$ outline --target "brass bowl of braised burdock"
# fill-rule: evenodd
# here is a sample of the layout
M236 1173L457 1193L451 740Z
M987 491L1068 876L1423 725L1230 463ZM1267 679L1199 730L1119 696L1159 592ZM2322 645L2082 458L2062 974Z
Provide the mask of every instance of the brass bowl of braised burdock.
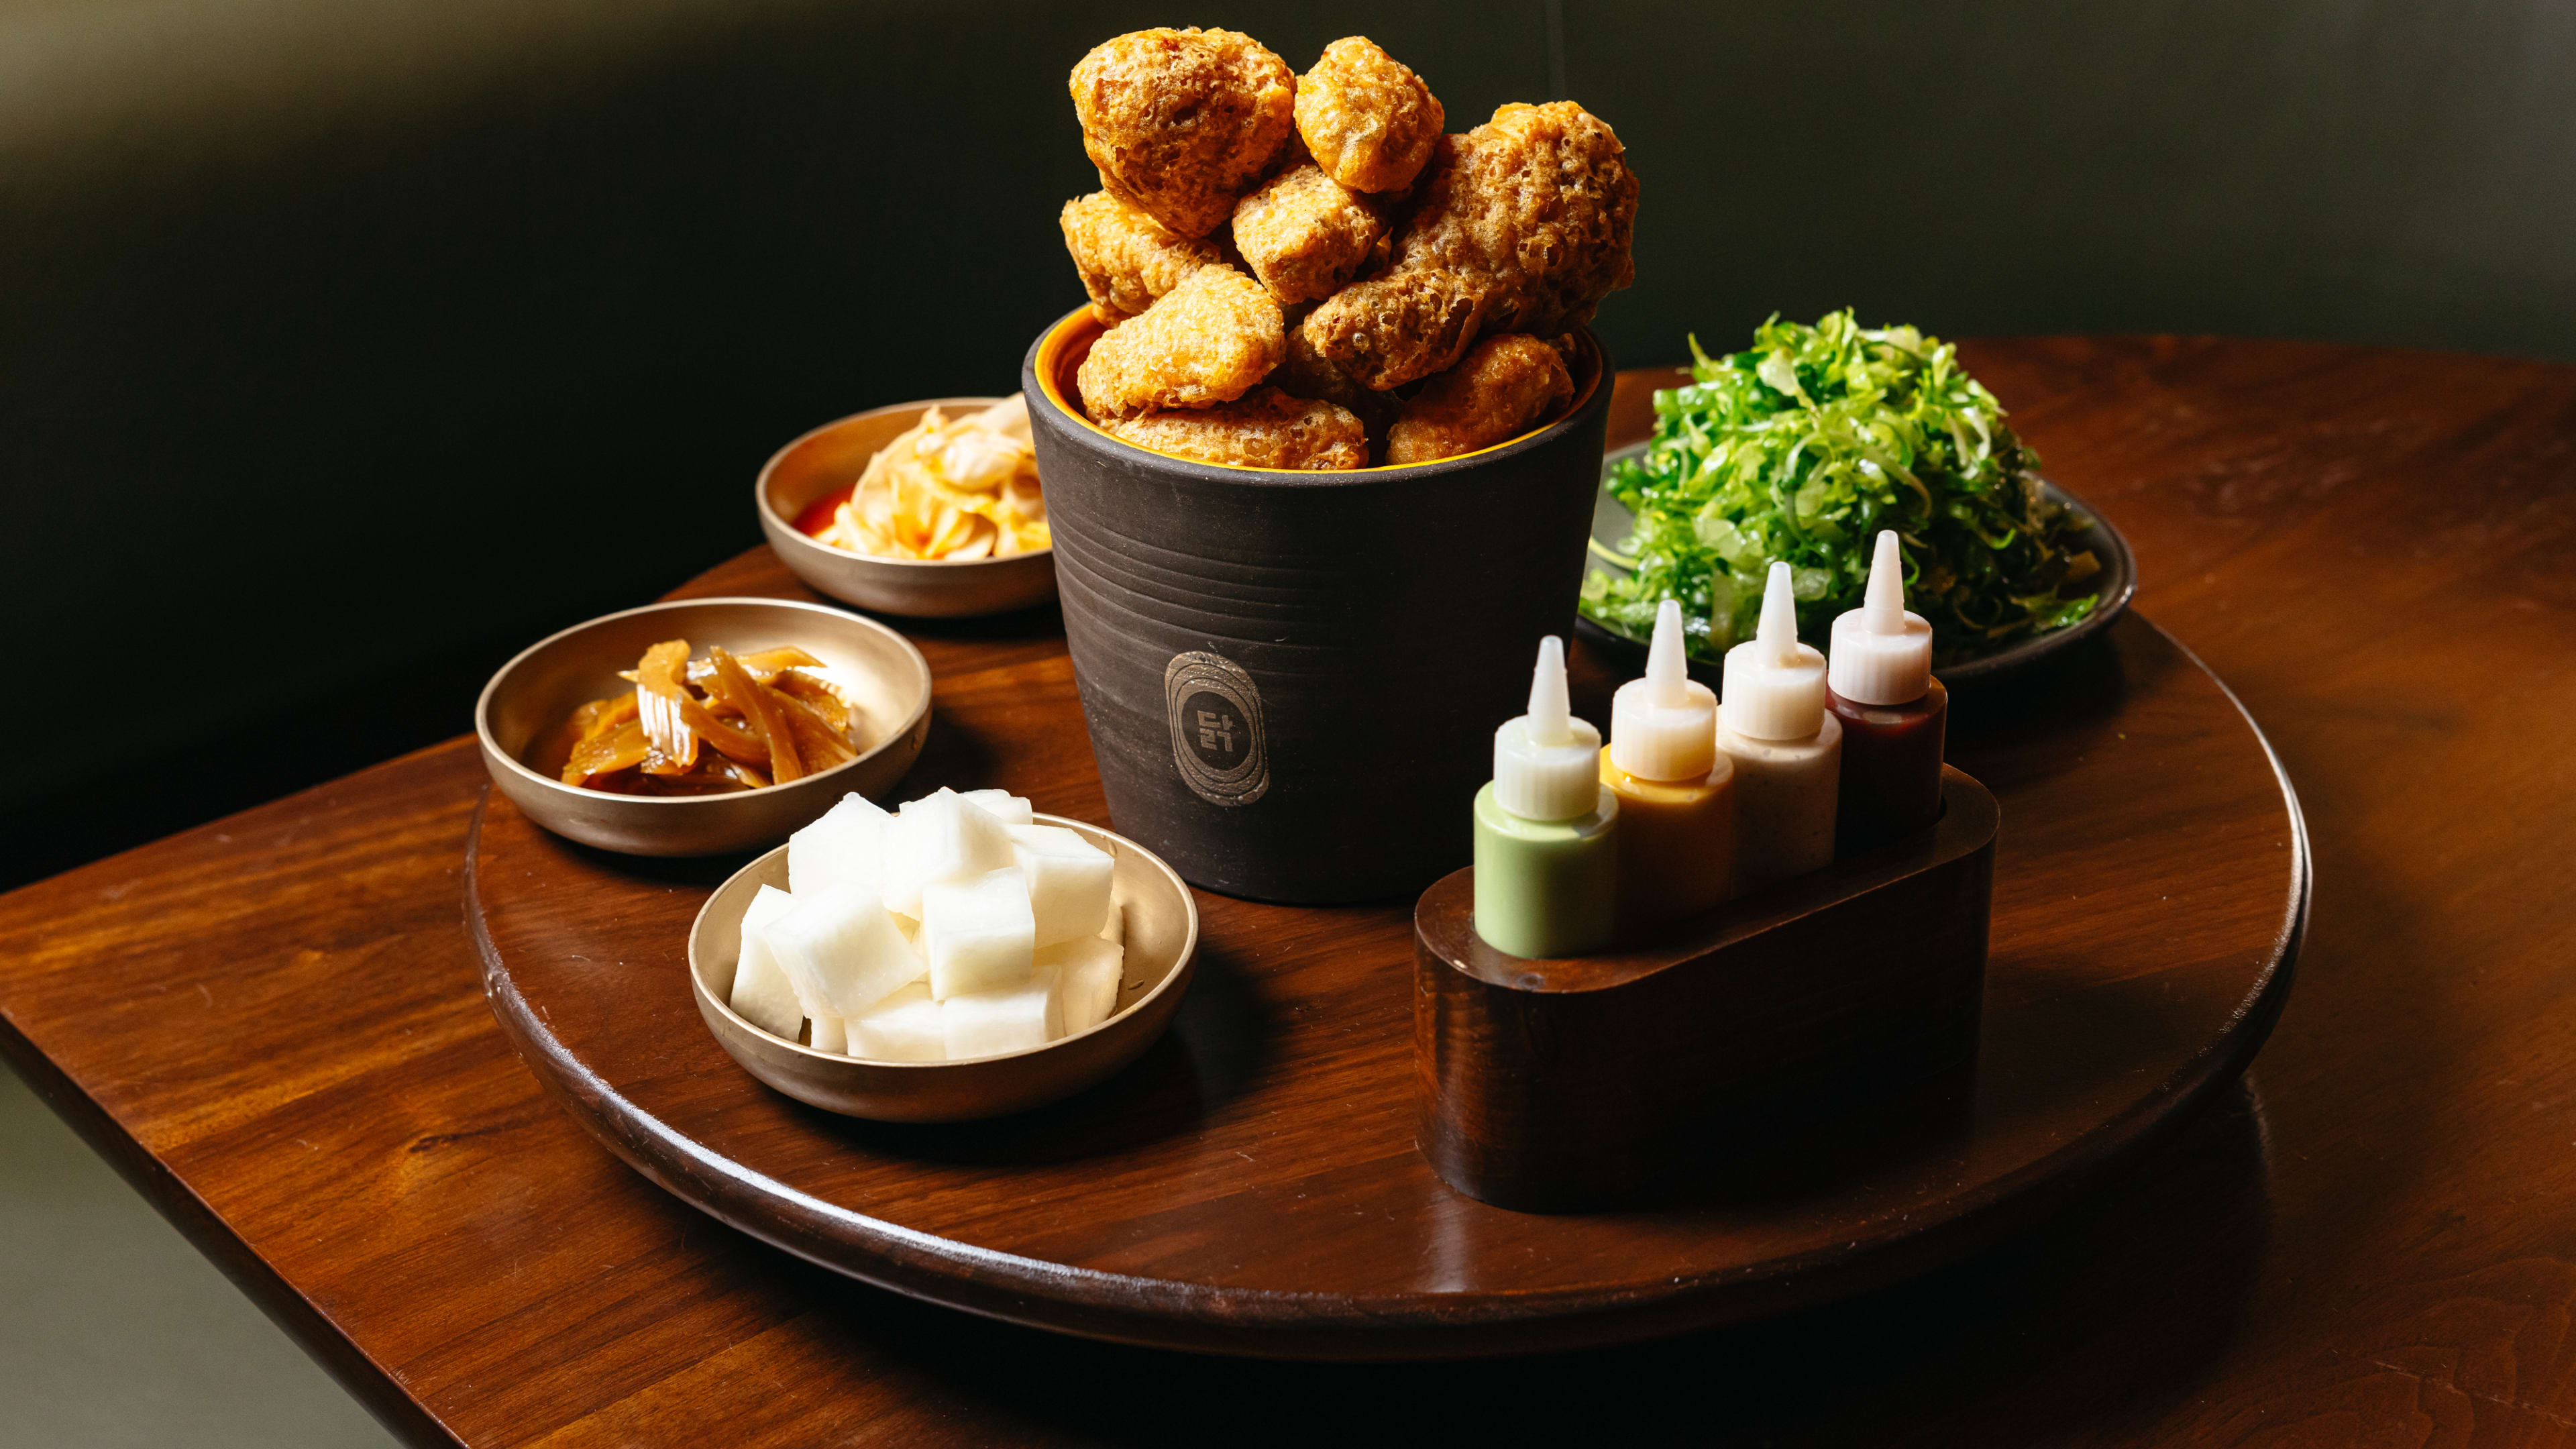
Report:
M699 857L773 846L853 791L873 798L892 789L916 759L928 734L931 685L929 667L913 644L883 625L825 605L765 598L718 598L660 603L605 616L550 636L509 661L486 686L476 708L477 737L493 784L538 825L576 841L622 854Z

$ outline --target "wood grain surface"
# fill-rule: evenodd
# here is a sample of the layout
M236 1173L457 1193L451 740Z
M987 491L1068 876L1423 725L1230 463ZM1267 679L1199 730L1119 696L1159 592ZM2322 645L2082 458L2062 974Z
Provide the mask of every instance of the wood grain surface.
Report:
M1778 1312L1921 1271L2021 1226L2236 1077L2275 1021L2305 913L2308 875L2300 824L2260 737L2218 683L2143 619L2124 619L2060 670L1954 704L1950 758L1993 786L2005 822L1993 851L1993 932L1972 1101L1914 1101L1925 1130L1874 1144L1828 1130L1768 1166L1623 1210L1539 1217L1460 1198L1415 1150L1414 900L1325 909L1244 901L1201 891L1197 977L1169 1035L1117 1078L1049 1108L987 1123L910 1126L857 1122L795 1103L742 1071L699 1024L684 943L705 898L742 859L676 863L610 855L550 835L494 791L477 826L466 896L495 1010L528 1062L604 1145L720 1220L867 1281L1007 1320L1138 1344L1315 1359L1440 1358L1600 1345ZM902 792L1001 785L1049 812L1110 824L1057 803L1097 793L1096 773L1043 747L1082 732L1081 712L1062 699L1003 718L943 715L931 732L973 731L986 774L952 775L925 758Z
M390 1423L423 1444L1141 1443L1350 1439L1355 1422L1388 1437L1775 1443L2561 1445L2576 1420L2576 974L2567 823L2576 808L2576 370L2503 360L2181 338L1972 344L1965 353L2062 481L2115 516L2140 550L2141 606L2224 676L2268 732L2307 808L2318 884L2299 986L2246 1088L2189 1132L2029 1234L1940 1272L1846 1303L1750 1327L1544 1361L1383 1368L1220 1361L1067 1340L930 1307L811 1271L681 1205L596 1147L512 1055L485 1005L459 909L461 850L483 774L468 744L445 745L0 898L0 1046L41 1093ZM1006 719L1028 689L1071 691L1047 644L989 627L915 631L940 672L945 720ZM933 733L950 769L980 773L973 727ZM761 575L747 559L708 581L720 593Z

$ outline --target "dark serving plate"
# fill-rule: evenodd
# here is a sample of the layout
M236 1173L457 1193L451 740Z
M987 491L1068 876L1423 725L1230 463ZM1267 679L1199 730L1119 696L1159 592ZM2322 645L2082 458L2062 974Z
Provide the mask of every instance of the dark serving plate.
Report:
M2136 588L2136 569L2128 541L2097 511L2054 483L2041 481L2046 496L2090 523L2075 533L2080 545L2093 551L2101 565L2098 606L2085 620L2066 628L2012 642L1990 652L1935 668L1935 673L1950 689L1980 685L2025 672L2105 629L2128 608ZM1617 549L1632 531L1632 515L1611 494L1607 484L1614 464L1640 456L1650 444L1638 443L1605 454L1591 536L1605 547ZM1643 670L1647 642L1612 630L1587 617L1578 617L1576 635L1610 659ZM1714 689L1721 687L1722 662L1693 658L1688 662L1691 675ZM1624 571L1594 554L1587 571L1614 575Z

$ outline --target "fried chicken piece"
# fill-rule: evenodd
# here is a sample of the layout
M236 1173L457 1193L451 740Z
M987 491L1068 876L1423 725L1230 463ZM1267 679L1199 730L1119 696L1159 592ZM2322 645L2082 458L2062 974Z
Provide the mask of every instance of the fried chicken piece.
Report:
M1277 367L1285 351L1285 326L1280 306L1258 282L1227 265L1199 266L1143 312L1098 338L1077 372L1077 386L1085 407L1095 421L1134 416L1152 409L1205 407L1239 399Z
M1351 412L1363 422L1372 441L1380 441L1399 412L1398 400L1391 394L1369 390L1350 377L1339 366L1313 349L1300 327L1291 326L1286 337L1286 356L1271 381L1292 396L1329 402Z
M1387 463L1418 463L1473 452L1513 438L1572 397L1573 383L1566 361L1550 343L1524 334L1503 334L1480 342L1457 366L1430 379L1387 431Z
M1147 214L1104 190L1066 203L1060 217L1065 242L1092 302L1094 315L1106 326L1143 312L1198 267L1224 261L1223 249L1213 242L1179 238Z
M1243 198L1235 208L1231 235L1249 268L1284 306L1321 299L1340 289L1374 256L1387 226L1369 200L1340 185L1310 163L1284 172Z
M1430 158L1445 126L1445 110L1417 75L1364 36L1335 41L1297 85L1294 107L1296 128L1318 165L1334 180L1355 191L1374 193L1400 190L1411 184Z
M1116 37L1089 52L1070 74L1070 89L1088 153L1109 192L1146 212L1180 238L1198 239L1226 224L1238 200L1275 169L1294 137L1294 75L1279 57L1249 37L1229 30L1146 30Z
M1393 264L1384 272L1353 283L1318 306L1299 326L1312 347L1369 389L1387 390L1453 367L1480 336L1507 331L1555 334L1587 324L1605 295L1633 281L1632 239L1638 187L1614 132L1573 102L1504 105L1488 123L1463 135L1443 137L1416 209L1395 243Z
M1102 422L1104 430L1139 447L1204 462L1239 467L1293 470L1340 470L1369 466L1368 446L1363 425L1351 412L1327 402L1296 399L1276 387L1264 386L1235 402L1202 409L1152 412L1136 418Z

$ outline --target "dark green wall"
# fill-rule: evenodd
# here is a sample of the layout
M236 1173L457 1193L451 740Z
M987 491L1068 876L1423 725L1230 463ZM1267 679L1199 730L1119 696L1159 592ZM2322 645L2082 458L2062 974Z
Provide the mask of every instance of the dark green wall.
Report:
M1669 332L1689 324L1731 339L1774 308L1800 317L1845 304L1947 333L2186 332L2303 337L2576 358L2576 7L2553 0L2124 0L2121 4L1997 3L1622 4L1567 0L1567 76L1572 93L1616 124L1646 180L1638 243L1639 285L1618 311L1613 337L1635 357L1670 355Z
M461 729L473 686L514 647L579 618L640 600L756 540L745 492L766 453L813 422L902 397L1009 388L1027 339L1080 296L1053 230L1056 204L1090 186L1062 88L1066 70L1098 38L1156 22L1248 28L1301 67L1334 36L1365 31L1427 75L1462 129L1503 101L1568 92L1617 126L1643 179L1638 288L1611 301L1600 324L1624 362L1673 361L1688 330L1721 347L1774 308L1803 317L1843 303L1947 333L2161 329L2282 334L2576 357L2576 9L2559 3L1625 4L1250 5L824 4L777 0L215 0L0 7L0 603L18 640L140 660L154 706L9 716L0 818L107 844Z

